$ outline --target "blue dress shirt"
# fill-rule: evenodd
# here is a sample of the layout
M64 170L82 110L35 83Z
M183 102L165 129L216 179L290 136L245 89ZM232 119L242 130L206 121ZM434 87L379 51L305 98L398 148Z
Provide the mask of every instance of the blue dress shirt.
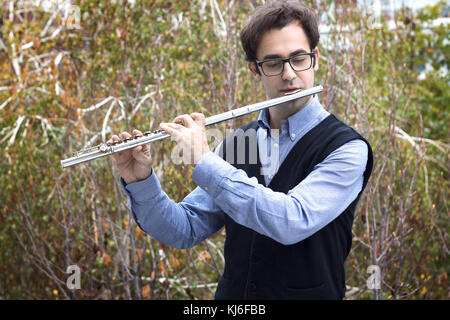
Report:
M162 189L154 171L147 179L126 185L121 178L122 188L129 198L131 211L135 220L142 229L158 241L177 248L189 248L199 243L223 227L225 214L238 223L286 245L297 243L318 231L339 216L357 196L362 189L363 177L368 157L367 145L361 140L357 139L343 145L331 153L300 183L286 194L274 191L258 183L256 177L249 178L245 172L232 166L215 153L209 151L195 166L192 177L198 187L180 202L175 204ZM329 114L315 97L303 109L282 121L279 137L269 128L267 108L260 112L258 120L259 127L257 131L258 148L266 147L268 152L260 152L260 162L269 169L264 176L266 185L268 184L291 149L304 135L326 118ZM271 157L274 151L277 157Z

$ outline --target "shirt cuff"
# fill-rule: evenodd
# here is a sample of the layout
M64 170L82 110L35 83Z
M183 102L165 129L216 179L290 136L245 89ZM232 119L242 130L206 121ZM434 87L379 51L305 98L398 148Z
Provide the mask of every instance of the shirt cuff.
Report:
M194 168L192 176L193 180L197 185L203 189L214 198L220 190L221 186L221 182L226 175L232 170L237 169L231 165L224 160L219 156L213 152L209 152L204 155Z
M123 190L128 196L136 201L147 201L152 199L158 196L161 192L161 186L157 177L152 169L152 174L146 179L128 184L127 185L123 179L124 178L120 178L120 182Z

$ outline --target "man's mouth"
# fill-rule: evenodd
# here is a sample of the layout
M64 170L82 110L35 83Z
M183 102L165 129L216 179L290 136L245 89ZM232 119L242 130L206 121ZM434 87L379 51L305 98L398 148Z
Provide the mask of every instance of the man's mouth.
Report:
M286 95L287 94L293 94L298 92L301 91L301 88L300 88L294 87L296 88L290 88L282 90L281 91L282 93Z

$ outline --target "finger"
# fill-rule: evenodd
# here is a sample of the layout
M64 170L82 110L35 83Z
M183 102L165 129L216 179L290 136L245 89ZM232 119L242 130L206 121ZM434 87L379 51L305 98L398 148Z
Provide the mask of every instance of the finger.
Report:
M127 132L122 132L121 135L123 139L130 138L131 136L132 135Z
M146 145L139 145L141 146L137 146L132 149L133 151L134 152L149 152L149 147ZM143 137L143 133L139 130L138 129L134 129L132 132L133 137L137 136L139 137ZM134 153L132 154L134 155Z
M122 138L122 140L132 137L131 136L128 132L123 131L120 135ZM129 155L130 150L122 150L124 151L117 152L117 157L119 157L125 155ZM118 141L117 139L116 141Z
M139 150L143 151L141 152L143 153L147 156L150 156L150 144L146 144L139 146L143 148Z
M182 131L187 129L183 126L178 124L172 123L161 123L160 126L161 129L170 135L171 135L171 138L177 141L179 140L177 139L183 135Z
M136 135L139 136L143 136L143 134L140 130L134 129L132 132L132 133L135 137Z
M177 116L175 119L174 118L172 122L175 123L182 124L180 125L185 125L184 122L185 124L185 120L187 115L185 114Z
M121 151L123 152L119 152L115 153L112 155L114 160L115 160L116 164L118 163L123 155L126 151ZM110 140L107 141L107 144L110 145L114 142L118 142L123 140L117 135L113 135Z
M140 145L135 147L131 150L133 151L133 155L135 155L135 152L141 152L141 151L145 153L149 153L150 148L146 145ZM143 134L140 130L136 129L135 128L132 132L133 138L136 136L142 137L143 135ZM130 135L129 137L131 137ZM125 136L124 138L126 138Z
M191 113L190 116L194 121L197 125L201 126L205 126L205 118L204 114L200 113Z
M195 123L191 117L189 115L185 114L180 116L179 116L174 119L173 123L179 123L188 128L191 128Z
M180 124L174 123L161 123L160 126L160 128L170 134L171 134L175 131L180 131L186 128L186 127Z
M122 140L116 135L113 135L110 140L107 141L107 143L111 143L113 141L118 141Z
M164 131L165 132L170 135L172 135L173 129L167 125L169 124L167 123L160 123L159 128L159 129Z
M132 153L134 158L140 163L146 165L151 165L151 161L152 161L149 147L146 145L142 146L139 146L135 148L133 148Z

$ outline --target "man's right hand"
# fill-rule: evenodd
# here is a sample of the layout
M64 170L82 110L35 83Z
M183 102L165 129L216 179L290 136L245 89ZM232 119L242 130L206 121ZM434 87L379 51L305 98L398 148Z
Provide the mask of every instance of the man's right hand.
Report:
M113 154L113 158L121 176L127 184L146 179L152 174L152 160L150 152L150 145L141 145L130 149ZM123 139L131 137L131 135L127 132L123 132L121 135ZM119 141L120 139L117 135L113 135L110 141ZM135 129L132 133L135 135L143 135L140 131Z

